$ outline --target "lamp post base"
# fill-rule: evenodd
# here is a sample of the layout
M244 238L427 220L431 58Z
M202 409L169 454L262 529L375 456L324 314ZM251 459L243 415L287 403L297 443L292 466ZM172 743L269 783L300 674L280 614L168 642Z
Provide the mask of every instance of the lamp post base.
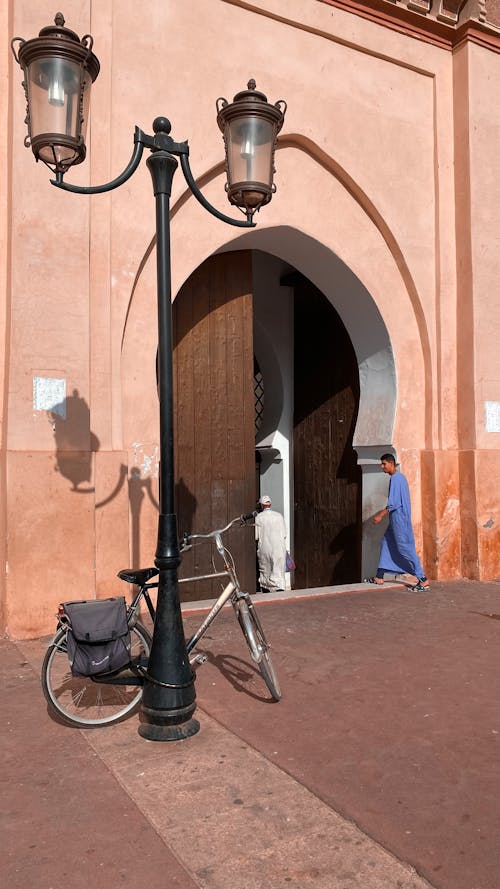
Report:
M197 733L200 729L200 724L196 719L188 717L194 710L194 706L177 711L177 716L173 711L153 709L143 707L140 718L141 722L138 729L139 735L146 740L157 741L175 741L185 739Z

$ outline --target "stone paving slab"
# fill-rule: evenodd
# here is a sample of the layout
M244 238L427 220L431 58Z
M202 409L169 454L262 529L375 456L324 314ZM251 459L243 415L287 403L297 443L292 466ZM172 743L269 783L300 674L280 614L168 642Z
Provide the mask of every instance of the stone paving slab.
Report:
M299 783L200 710L201 732L187 742L164 745L143 742L131 721L102 732L93 732L89 737L90 744L181 862L189 865L192 874L205 889L352 889L428 889L429 884L317 798Z

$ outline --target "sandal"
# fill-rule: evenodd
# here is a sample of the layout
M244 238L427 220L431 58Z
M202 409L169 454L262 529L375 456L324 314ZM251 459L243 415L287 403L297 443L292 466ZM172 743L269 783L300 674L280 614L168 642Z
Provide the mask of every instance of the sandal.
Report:
M365 578L363 582L365 583L369 583L377 586L381 586L384 585L384 580L378 581L375 577L371 577L369 578Z
M430 591L430 586L427 580L423 581L419 580L415 585L411 586L410 585L410 590L417 592Z

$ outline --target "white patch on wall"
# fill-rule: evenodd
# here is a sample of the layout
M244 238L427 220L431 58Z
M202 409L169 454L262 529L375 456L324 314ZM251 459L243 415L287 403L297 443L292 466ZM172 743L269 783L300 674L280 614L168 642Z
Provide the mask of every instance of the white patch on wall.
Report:
M151 443L147 444L139 442L134 442L131 446L132 450L130 464L134 468L138 469L140 473L140 477L144 479L148 477L158 478L159 474L159 446Z
M33 409L39 411L50 411L59 415L62 419L66 419L66 380L63 378L50 378L33 376Z
M486 432L500 432L500 402L486 401L485 404L485 426Z

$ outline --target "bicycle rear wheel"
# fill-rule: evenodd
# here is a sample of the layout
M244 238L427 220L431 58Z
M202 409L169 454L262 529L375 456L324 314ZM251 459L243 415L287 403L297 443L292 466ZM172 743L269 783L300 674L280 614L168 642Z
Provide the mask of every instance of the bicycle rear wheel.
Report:
M254 661L258 663L260 672L274 701L278 702L281 698L281 692L277 676L269 652L269 647L259 620L252 604L247 603L244 599L239 599L237 603L237 612L239 622Z
M51 713L66 724L82 728L97 727L116 723L136 711L139 707L143 690L142 685L120 685L99 683L91 678L73 676L69 666L66 638L66 629L61 628L46 652L42 666L41 679L43 692ZM131 638L131 661L149 657L152 641L150 634L141 623L137 622L130 630Z

